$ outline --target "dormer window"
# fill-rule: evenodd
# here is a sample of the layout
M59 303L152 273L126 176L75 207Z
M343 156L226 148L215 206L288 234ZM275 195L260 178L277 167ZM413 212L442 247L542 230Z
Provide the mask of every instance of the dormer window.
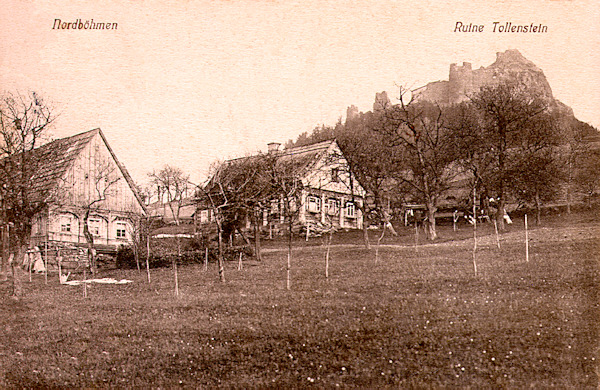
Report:
M340 175L339 168L332 168L331 171L332 182L334 182L336 183L340 181Z

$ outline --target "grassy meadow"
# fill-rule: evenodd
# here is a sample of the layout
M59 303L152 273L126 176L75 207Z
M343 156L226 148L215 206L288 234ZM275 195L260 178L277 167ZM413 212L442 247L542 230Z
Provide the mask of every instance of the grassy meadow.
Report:
M547 388L598 388L598 351L600 223L594 215L565 218L552 217L530 231L530 262L526 262L522 218L500 236L501 250L489 224L482 225L476 255L478 274L474 275L472 228L463 224L456 233L451 226L440 226L441 240L429 245L422 236L417 248L412 228L399 228L400 237L384 237L375 263L376 231L372 232L372 250L363 249L361 233L343 233L333 237L328 280L325 276L325 249L323 238L299 239L292 260L291 291L285 289L285 242L266 242L263 262L248 260L239 271L236 263L226 263L226 283L219 282L215 264L180 267L180 297L174 297L172 269L151 269L151 284L136 270L103 270L99 277L129 278L133 283L125 285L92 285L84 299L82 286L59 285L57 275L51 275L46 285L43 275L33 275L31 284L24 276L25 297L17 301L8 297L9 283L0 283L0 388L148 387L321 388Z

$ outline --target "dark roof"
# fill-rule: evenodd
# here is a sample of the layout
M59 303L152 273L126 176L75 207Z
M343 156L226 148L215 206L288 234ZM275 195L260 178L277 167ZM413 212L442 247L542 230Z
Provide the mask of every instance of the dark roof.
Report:
M87 143L101 130L95 129L77 135L52 141L34 150L34 159L37 163L37 170L32 176L31 181L34 189L34 193L46 194L58 185L59 181L64 177L65 173L74 162Z
M47 196L52 190L56 188L67 171L74 163L74 162L85 147L95 136L99 134L107 147L116 164L130 187L143 210L145 210L144 205L133 181L125 167L119 162L100 129L96 128L76 135L55 140L41 146L30 152L33 154L31 161L36 164L35 171L31 177L31 185L33 189L32 193L41 196Z
M159 202L155 202L145 207L148 213L152 217L158 217L162 218L166 222L171 222L175 221L174 215L168 202L166 203ZM196 211L196 203L194 198L188 198L184 199L179 207L179 220L189 220L193 219ZM173 201L173 209L176 213L178 205L176 201Z
M328 140L309 145L285 149L281 151L275 151L268 154L277 158L277 164L293 164L293 171L299 175L308 173L327 152L327 151L332 144L336 142L335 140ZM225 162L226 166L237 164L258 157L256 156L251 156L247 157L242 157L228 160Z
M328 140L314 144L286 149L278 153L278 163L289 164L294 164L294 171L299 174L305 174L309 172L311 168L313 168L321 158L326 155L329 148L332 144L336 142L335 140Z

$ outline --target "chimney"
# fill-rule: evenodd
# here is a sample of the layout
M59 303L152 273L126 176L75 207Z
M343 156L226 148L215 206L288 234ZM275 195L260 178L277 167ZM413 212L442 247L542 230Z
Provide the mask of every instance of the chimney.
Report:
M277 142L271 142L269 143L268 144L268 152L269 154L273 153L278 152L279 148L281 144Z

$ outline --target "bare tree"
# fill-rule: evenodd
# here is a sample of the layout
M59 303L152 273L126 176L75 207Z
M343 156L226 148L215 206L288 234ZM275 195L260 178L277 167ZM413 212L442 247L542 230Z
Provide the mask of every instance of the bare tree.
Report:
M510 162L511 168L508 172L511 177L511 181L509 190L517 200L533 204L536 211L536 224L541 224L541 213L542 203L556 198L561 184L567 181L564 175L564 170L560 168L563 163L558 146L559 142L559 131L556 117L547 113L541 113L523 125L518 135L514 147L510 154Z
M184 201L191 188L189 180L189 175L186 174L179 168L166 165L158 172L154 172L149 175L151 182L156 188L160 199L166 202L176 226L179 227L181 223L180 212L184 204ZM173 266L175 282L175 295L179 297L179 286L177 262L181 260L182 253L181 248L181 243L179 231L176 231L177 257L173 257Z
M393 171L389 172L397 182L405 185L413 192L417 199L425 205L427 212L427 235L430 240L434 240L437 236L435 217L439 200L451 187L452 182L461 172L454 164L457 158L456 150L452 133L445 120L445 113L441 107L426 102L420 103L415 103L414 96L401 88L398 99L398 104L384 104L375 111L376 118L374 130L383 133L391 146L399 148L398 157L399 164Z
M88 264L93 275L97 272L96 257L94 242L94 236L99 235L99 226L90 226L90 220L95 213L107 207L106 203L107 199L115 193L117 184L121 178L118 173L118 168L110 159L99 156L95 156L93 165L86 174L86 179L89 180L90 185L84 198L79 200L79 205L82 211L83 231L83 235L86 241L88 252ZM79 170L83 171L83 167Z
M564 152L562 157L566 188L566 193L567 213L570 215L574 192L581 190L589 194L589 190L594 191L594 182L598 177L597 172L593 168L595 156L597 149L594 149L590 140L595 139L598 133L598 130L586 123L582 122L571 116L565 118L561 118L560 129L560 133L564 136L562 148Z
M350 115L343 126L336 126L336 138L343 152L347 162L347 172L350 176L349 186L353 199L359 183L369 194L374 199L372 203L365 201L356 203L363 216L363 236L366 248L369 249L368 229L371 217L383 223L384 230L389 227L393 235L397 235L391 223L391 217L384 200L398 195L398 187L390 179L392 171L401 164L397 148L390 147L386 142L383 134L374 130L376 125L373 113Z
M575 177L575 182L577 186L586 196L588 209L592 207L592 200L594 195L600 187L600 150L597 149L591 150L587 153L578 155L575 165L576 170Z
M251 156L222 162L218 162L213 165L209 182L199 189L198 202L212 211L217 230L219 246L218 253L218 258L220 278L224 282L224 255L223 240L226 233L232 234L236 231L249 242L242 233L242 225L246 218L250 217L254 226L254 237L255 251L257 260L261 260L260 235L260 224L262 220L262 212L269 199L271 190L263 172L266 166L264 158L260 156Z
M518 151L519 145L538 142L540 131L536 132L533 139L524 139L523 130L534 122L543 113L548 110L548 103L544 100L543 95L518 82L507 81L499 84L484 87L470 99L475 110L473 114L479 118L479 126L473 127L472 142L465 145L464 151L473 155L479 155L483 157L488 165L480 170L485 171L485 175L481 175L486 188L494 193L497 203L496 221L500 230L504 230L504 212L506 205L506 200L511 184L513 165L513 158Z
M22 295L20 264L14 264L22 259L30 243L32 228L35 216L46 208L52 197L54 188L40 184L40 178L36 177L39 156L33 151L36 147L40 146L45 132L55 119L52 110L37 93L32 92L27 95L13 94L6 95L0 102L0 175L1 179L0 194L0 205L2 209L2 221L5 226L10 225L14 245L11 249L11 258L15 259L10 265L12 270L13 278L13 295L18 296Z
M302 191L304 187L302 180L302 173L293 154L284 156L280 156L276 153L262 155L262 158L266 163L263 173L268 183L270 183L269 188L270 197L281 205L279 211L287 225L288 235L288 248L286 268L286 289L291 289L291 266L293 258L293 233L294 224L298 219L300 211Z

